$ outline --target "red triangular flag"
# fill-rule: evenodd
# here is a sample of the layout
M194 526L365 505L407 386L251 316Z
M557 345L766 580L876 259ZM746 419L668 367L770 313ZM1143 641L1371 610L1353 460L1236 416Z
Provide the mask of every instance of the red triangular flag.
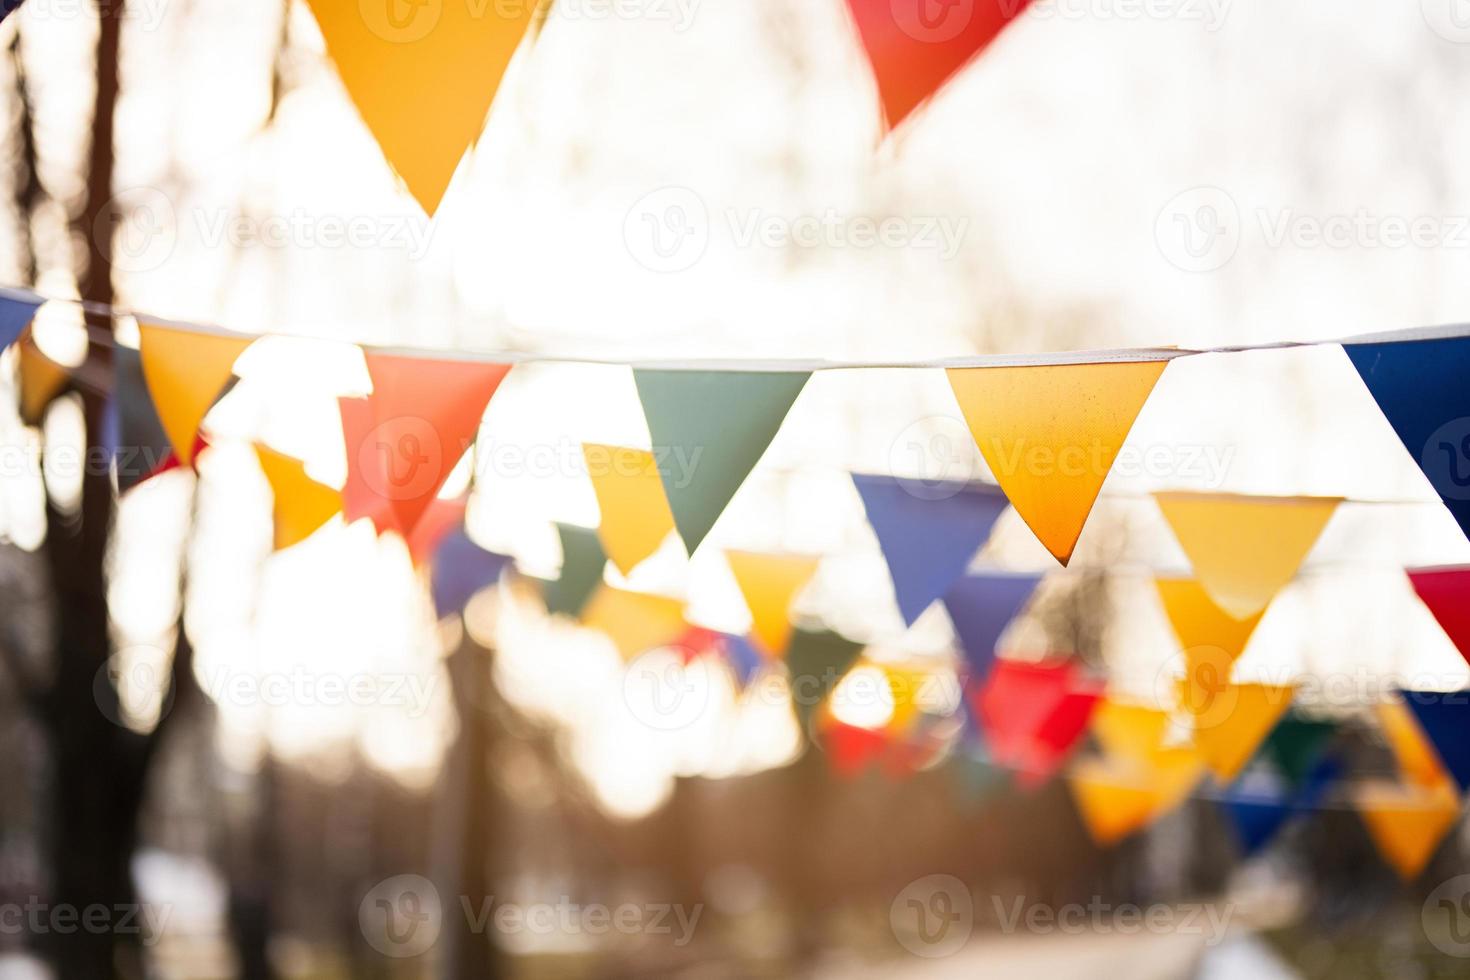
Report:
M509 370L509 365L431 359L371 352L364 354L374 390L366 399L339 399L347 454L348 476L344 490L344 511L347 521L370 517L380 532L392 529L409 538L451 472L472 443L488 403Z
M1006 25L1029 6L1030 0L848 0L862 41L874 69L888 125L896 128L907 116L990 44Z
M1466 660L1470 662L1470 567L1447 567L1430 569L1410 570L1408 575L1417 593Z

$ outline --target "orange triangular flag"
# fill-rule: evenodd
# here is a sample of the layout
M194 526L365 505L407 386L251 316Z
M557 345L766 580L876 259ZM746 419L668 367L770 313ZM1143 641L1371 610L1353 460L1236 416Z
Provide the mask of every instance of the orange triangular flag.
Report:
M1210 708L1196 715L1194 736L1196 748L1206 766L1222 784L1228 784L1236 778L1290 705L1295 691L1292 685L1253 684L1230 685L1216 698Z
M468 361L440 360L372 351L364 353L374 392L365 399L339 398L347 454L348 478L343 492L346 518L350 521L369 516L381 532L393 528L407 539L475 438L487 405L510 369L508 365Z
M1136 832L1181 804L1198 780L1201 769L1199 760L1186 753L1171 753L1151 768L1140 768L1113 760L1087 759L1075 765L1068 777L1068 784L1089 834L1098 845L1108 846Z
M19 356L20 416L27 425L39 425L43 420L47 407L65 386L69 378L68 370L47 356L39 347L31 336L27 335L18 344Z
M768 655L780 656L785 653L792 631L790 609L796 596L815 574L820 560L816 557L764 554L740 551L727 551L726 557L753 617L753 635Z
M258 444L256 450L263 470L274 494L274 548L279 552L307 538L342 509L342 492L315 481L307 474L303 463L299 460L276 452Z
M478 138L505 70L534 16L536 0L507 3L483 3L433 0L308 0L344 85L386 157L426 212L433 215L462 157Z
M202 421L231 379L236 361L255 338L236 335L187 329L140 319L140 357L147 386L159 419L181 464L192 465Z
M1137 417L1167 365L1167 360L1152 361L962 369L948 370L949 380L976 442L1008 499L1039 539L1064 566L1068 563L1102 486Z
M1439 756L1406 705L1401 702L1383 702L1376 707L1381 728L1403 776L1413 785L1426 788L1434 788L1451 783L1452 778L1441 762Z
M598 532L604 551L620 572L627 576L640 563L655 552L674 529L674 520L653 453L637 449L584 443L583 452L602 516Z
M1109 697L1099 703L1091 718L1091 732L1105 755L1113 759L1148 767L1169 750L1165 744L1170 732L1171 718L1168 712L1146 705L1123 703Z
M1155 583L1167 616L1182 649L1210 647L1222 650L1232 662L1240 657L1264 614L1259 612L1241 619L1233 617L1213 601L1209 594L1197 580L1159 578Z
M1354 800L1365 825L1384 859L1406 882L1416 879L1460 817L1460 802L1452 784L1447 783L1437 788L1412 788L1383 783L1374 783L1358 787L1354 794Z
M1263 611L1277 594L1293 578L1342 500L1338 498L1293 497L1287 498L1185 493L1156 494L1159 506L1193 566L1198 581L1218 606L1236 619L1245 619Z
M584 611L581 620L583 626L603 632L610 638L624 658L630 660L645 652L670 643L684 632L687 626L683 616L684 604L678 600L662 596L621 590L605 584L600 585Z

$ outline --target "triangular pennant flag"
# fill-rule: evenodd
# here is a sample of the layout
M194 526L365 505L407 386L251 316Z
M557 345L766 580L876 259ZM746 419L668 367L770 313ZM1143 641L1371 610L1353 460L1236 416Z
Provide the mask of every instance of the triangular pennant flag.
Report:
M953 584L944 596L944 602L963 650L970 678L984 679L995 660L997 643L1007 627L1022 610L1040 582L1042 576L1031 574L985 573L966 576Z
M1284 787L1273 781L1266 784L1252 783L1246 786L1243 780L1225 791L1218 801L1220 809L1233 829L1245 855L1250 856L1257 853L1268 844L1297 811L1295 802Z
M993 3L970 0L935 4L929 0L848 0L859 34L875 73L887 123L894 128L991 43L1004 27L1027 7L1031 0L1001 0Z
M1287 498L1198 493L1157 493L1157 502L1193 566L1198 582L1221 609L1239 620L1260 614L1293 578L1341 502L1340 498L1293 497Z
M687 626L683 616L684 604L678 600L663 596L627 591L603 584L596 591L582 614L582 625L601 632L609 637L625 660L631 660L646 652L668 644L677 639Z
M1446 769L1462 792L1470 787L1470 692L1448 692L1400 691L1401 695Z
M1470 374L1470 338L1457 338L1344 345L1344 350L1400 440L1466 534L1470 538L1470 462L1465 451L1470 447L1470 430L1463 421L1470 415L1470 393L1464 381Z
M432 556L430 578L432 599L438 616L442 617L462 612L472 598L481 591L497 583L510 563L509 557L488 551L477 544L460 528L451 531L440 543Z
M317 482L308 475L301 461L257 444L257 455L274 497L274 549L279 552L306 539L342 509L342 496L340 491Z
M971 707L995 761L1016 771L1016 782L1024 788L1036 787L1050 778L1080 741L1098 704L1101 692L1083 677L1073 661L1031 664L999 659L983 683L969 685Z
M462 157L478 138L503 75L534 15L536 1L481 4L422 0L371 2L364 0L309 0L331 57L355 105L389 161L427 213L433 215Z
M810 738L813 732L813 721L817 708L821 706L841 678L849 672L863 650L863 645L830 630L814 631L797 628L787 648L786 661L793 707L803 737Z
M1138 768L1119 760L1087 759L1076 765L1068 776L1068 783L1090 836L1101 846L1109 846L1138 831L1181 804L1198 781L1201 769L1199 761L1186 753L1172 753L1148 768Z
M511 367L502 364L424 358L367 351L364 356L374 391L365 399L339 398L348 463L348 478L344 493L346 519L372 518L380 532L391 528L408 538L474 440L487 406Z
M900 610L909 626L963 574L1008 504L1000 489L986 484L916 482L893 477L853 474L853 479L890 571Z
M759 672L765 661L753 643L745 637L726 634L721 634L719 646L724 658L734 675L738 688L743 691Z
M1144 768L1150 767L1155 761L1173 750L1165 744L1170 734L1172 722L1170 713L1151 706L1121 702L1108 696L1099 705L1092 718L1091 731L1105 756Z
M1232 663L1241 656L1263 615L1263 611L1238 620L1215 603L1205 589L1197 580L1160 578L1155 580L1157 590L1170 623L1183 650L1205 647L1221 649Z
M1436 787L1450 780L1450 775L1445 769L1435 749L1430 743L1409 708L1401 702L1387 702L1377 705L1377 716L1383 733L1403 778L1413 785L1424 787Z
M563 554L562 569L557 580L547 583L544 593L548 613L578 617L603 581L607 559L595 530L559 523L557 529Z
M777 433L788 412L808 380L809 373L726 372L635 369L634 376L659 464L659 471L677 527L689 554L693 555Z
M628 575L640 563L654 553L674 529L674 520L667 500L654 455L642 450L584 443L583 451L601 514L599 533L608 556L623 575Z
M1197 716L1194 734L1195 746L1209 770L1221 784L1228 784L1236 778L1291 704L1295 689L1293 685L1274 685L1254 683L1231 685L1217 698L1213 709Z
M113 390L113 404L117 420L117 440L112 452L119 491L124 493L178 461L173 455L170 442L155 409L144 378L139 351L118 345L113 352L114 383Z
M1082 739L1090 724L1092 716L1102 699L1102 687L1098 685L1091 687L1081 686L1067 690L1035 732L1023 770L1015 776L1018 786L1028 789L1040 786L1059 770Z
M816 572L819 562L818 557L764 554L740 551L728 551L726 558L753 617L752 634L769 656L780 656L785 653L792 631L790 610L795 597L808 583Z
M1305 718L1289 714L1279 722L1267 738L1262 754L1269 759L1293 787L1302 785L1319 765L1329 744L1337 731L1337 722Z
M16 341L33 320L36 312L45 300L39 295L28 290L11 288L0 288L0 352Z
M1410 570L1408 574L1415 591L1466 660L1470 662L1470 567Z
M948 377L973 436L993 474L1013 506L1043 544L1063 565L1067 564L1103 484L1134 423L1167 366L1168 360L964 369L949 369Z
M1450 785L1434 789L1400 787L1393 784L1371 784L1358 787L1354 794L1355 804L1369 832L1385 861L1407 882L1419 876L1445 837L1457 822L1460 814L1459 800Z
M856 778L873 767L891 750L891 738L883 729L867 729L828 719L821 725L821 741L832 771L840 778L850 780Z
M70 378L69 370L43 353L31 335L22 339L18 346L19 358L20 415L23 422L28 425L40 425L51 402L66 386Z
M185 329L139 319L142 370L158 416L176 455L184 466L193 465L196 444L203 419L220 396L233 375L235 362L254 339L250 337Z

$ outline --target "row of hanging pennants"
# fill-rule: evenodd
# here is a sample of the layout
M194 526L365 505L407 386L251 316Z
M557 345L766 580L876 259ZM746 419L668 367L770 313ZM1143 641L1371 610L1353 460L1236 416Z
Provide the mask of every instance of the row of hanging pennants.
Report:
M1144 351L990 366L946 366L952 387L1000 484L917 485L893 476L855 474L852 478L891 574L897 606L909 625L937 603L952 622L962 667L964 737L957 757L973 772L1003 773L1024 789L1058 775L1066 780L1089 831L1104 844L1134 833L1204 790L1240 825L1244 844L1257 849L1293 814L1323 806L1328 789L1345 793L1388 860L1406 877L1416 875L1457 820L1470 775L1470 695L1405 691L1402 702L1376 706L1379 728L1399 764L1397 780L1344 782L1340 758L1308 765L1287 750L1305 733L1330 734L1335 724L1292 715L1292 686L1243 683L1231 675L1266 608L1294 576L1341 502L1338 498L1281 498L1162 492L1155 500L1193 565L1194 578L1157 580L1159 599L1184 654L1175 707L1144 706L1115 698L1073 659L1032 665L1004 656L1003 634L1024 609L1041 575L970 569L1001 513L1012 505L1063 565L1068 560L1107 471L1043 480L1009 471L1003 461L1021 445L1103 447L1110 462L1167 365L1186 352ZM839 773L853 775L875 766L899 776L929 765L943 745L946 719L912 697L933 669L866 661L862 644L796 627L791 610L819 567L820 557L727 550L725 557L753 618L748 636L723 634L689 624L682 600L615 587L604 574L609 563L628 574L676 533L693 553L762 455L812 372L824 366L634 366L634 376L655 446L704 449L692 482L666 482L655 451L613 446L583 446L603 520L598 528L560 526L563 569L541 587L547 610L606 634L626 659L672 645L690 659L714 655L743 687L769 669L818 680L829 701L796 705L805 730ZM438 496L447 475L476 438L485 409L516 360L366 349L372 394L339 401L350 474L340 490L313 480L302 462L258 445L261 467L274 492L276 547L290 548L340 513L403 537L416 564L426 567L436 608L448 616L500 581L513 560L482 549L463 530L465 502ZM137 315L140 348L114 345L109 442L122 492L162 469L193 466L207 446L205 419L253 337ZM1435 433L1463 418L1470 339L1455 330L1347 342L1346 353L1393 426L1438 489L1446 472ZM67 378L25 332L45 298L22 290L0 290L0 343L19 346L22 410L33 422ZM1413 588L1463 654L1470 660L1470 568L1411 570ZM892 685L893 715L876 729L848 724L830 709L835 690L858 666L879 672ZM1466 529L1463 495L1446 486L1445 504ZM123 467L125 449L155 465ZM409 456L414 472L395 472Z
M534 38L546 17L554 14L554 0L497 2L465 0L409 4L407 15L394 16L395 5L347 0L307 0L322 32L327 50L350 97L392 167L428 215L436 211L461 160L478 139L507 68L528 33ZM1028 7L1031 0L991 0L933 5L932 0L847 0L856 32L872 67L886 124L896 128L994 40L1006 25Z

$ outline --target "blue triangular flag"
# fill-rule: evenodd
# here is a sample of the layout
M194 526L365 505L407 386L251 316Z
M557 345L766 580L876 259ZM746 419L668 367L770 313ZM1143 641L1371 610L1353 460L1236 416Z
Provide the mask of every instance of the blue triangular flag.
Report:
M1470 787L1470 691L1448 692L1401 691L1401 695L1443 763L1462 791Z
M1296 809L1291 799L1281 792L1252 791L1234 788L1219 800L1221 809L1236 833L1245 856L1254 855L1268 843L1294 814Z
M0 21L2 21L20 6L23 0L0 0Z
M44 303L44 298L27 290L11 288L0 288L0 351L12 345L32 321L38 308ZM13 7L7 6L0 13L0 21Z
M1006 628L1024 607L1040 581L1041 575L994 572L967 576L957 580L945 595L944 601L964 652L972 680L981 680L988 674L995 658L997 642Z
M431 563L431 593L437 614L441 617L462 611L474 595L497 582L510 561L509 557L488 551L471 540L461 527L446 535L435 551Z
M963 575L1008 503L1000 488L986 484L903 480L890 476L852 475L889 568L903 617L910 626Z
M1470 384L1470 338L1344 344L1344 348L1357 371L1415 462L1419 465L1466 535L1470 537Z
M115 440L111 452L115 467L119 492L126 492L161 470L169 461L172 451L171 444L158 416L143 374L139 351L119 345L113 352L114 385L110 408L116 419Z
M725 633L721 638L721 646L727 662L734 673L740 689L744 690L759 671L765 662L763 657L747 637Z

